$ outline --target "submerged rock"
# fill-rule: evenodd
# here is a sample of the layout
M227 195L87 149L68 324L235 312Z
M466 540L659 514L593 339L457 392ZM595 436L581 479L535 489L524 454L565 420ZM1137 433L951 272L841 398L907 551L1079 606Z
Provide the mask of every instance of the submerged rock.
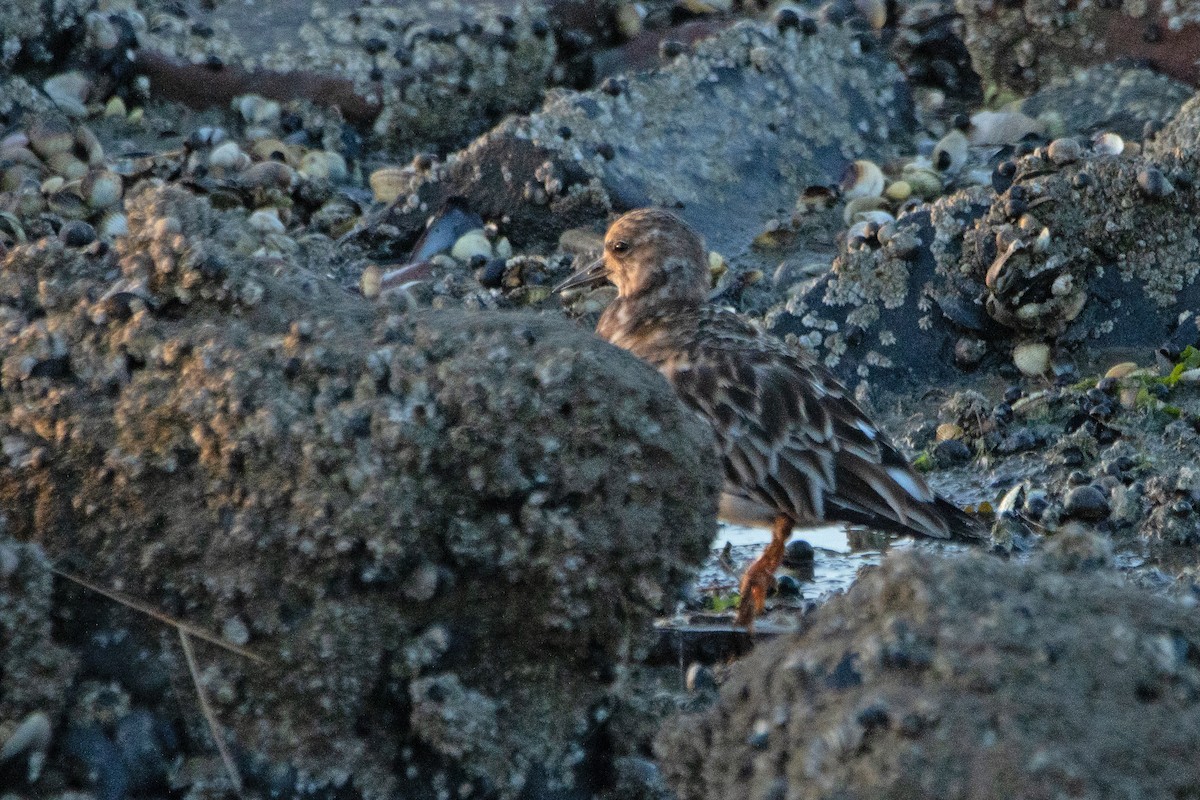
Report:
M739 253L808 186L835 186L849 163L864 153L882 159L906 150L912 119L911 101L897 68L872 49L874 40L825 24L810 36L790 26L782 29L744 22L696 45L693 55L681 56L655 71L624 78L608 78L596 91L553 93L540 113L509 120L427 174L417 174L382 221L411 241L428 213L456 195L468 198L473 210L490 219L504 219L504 231L515 244L554 242L564 230L601 219L610 211L648 205L671 206L709 238L709 246L722 253Z
M102 256L47 239L13 247L0 274L0 313L6 321L0 395L0 507L17 539L39 541L54 558L71 557L88 579L123 591L186 622L246 644L264 663L209 649L200 654L215 713L240 750L279 766L246 774L289 774L313 786L353 784L365 797L426 794L449 777L481 796L513 796L533 780L551 797L579 783L603 785L611 759L623 754L604 737L620 692L612 685L655 611L669 607L713 537L718 469L709 434L650 367L555 318L502 314L388 316L301 267L237 255L226 215L183 189L146 184L128 200L129 234ZM181 671L180 653L169 647L164 656ZM185 714L200 719L190 699Z
M759 797L1000 798L1058 794L1176 797L1200 784L1200 765L1192 755L1200 745L1200 630L1193 609L1124 584L1116 575L1088 571L1105 564L1103 542L1097 558L1054 555L1068 573L1040 564L1012 564L992 557L932 558L915 554L895 554L813 615L804 634L766 644L734 667L713 710L668 723L656 745L667 780L683 800Z

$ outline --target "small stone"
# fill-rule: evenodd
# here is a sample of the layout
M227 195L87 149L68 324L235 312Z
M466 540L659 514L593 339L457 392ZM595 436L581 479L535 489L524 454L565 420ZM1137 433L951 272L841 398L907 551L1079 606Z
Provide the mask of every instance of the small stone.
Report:
M502 258L494 258L489 261L481 268L476 271L475 275L480 284L486 288L501 288L502 282L507 264L507 260Z
M677 57L685 52L685 46L683 42L672 39L664 39L659 46L659 52L660 56L664 61L668 61Z
M1090 485L1076 486L1068 492L1064 500L1064 510L1067 516L1086 521L1094 522L1103 520L1109 516L1110 510L1108 500L1100 490Z
M970 369L978 366L986 354L988 346L986 341L975 337L961 337L955 343L955 361L958 366L964 369Z
M938 443L934 449L934 455L938 462L945 465L952 465L965 463L971 460L972 455L968 446L960 440L953 439Z
M777 29L781 31L785 31L791 29L799 29L801 22L801 17L794 9L788 8L782 8L775 12L773 21Z
M1175 189L1160 170L1154 167L1148 167L1139 171L1137 177L1138 185L1147 197L1153 199L1161 199L1173 193Z
M477 255L481 255L487 258L491 258L493 254L491 243L482 229L476 229L463 234L454 244L451 250L451 256L460 263L470 263L471 258Z
M799 597L802 593L800 583L797 579L790 575L782 575L777 578L776 583L775 590L778 595L782 597Z
M239 616L234 616L227 619L222 626L222 635L224 639L238 646L244 646L249 642L250 638L249 630L244 621Z
M59 238L66 246L76 248L85 247L95 241L97 237L95 228L88 223L81 220L72 220L63 224L59 232Z
M1082 157L1082 147L1076 138L1060 138L1052 141L1047 148L1047 155L1052 163L1061 165L1071 163L1078 160Z
M786 546L782 564L786 566L793 567L801 566L811 564L815 558L815 551L812 545L808 542L802 539L797 539L789 542Z

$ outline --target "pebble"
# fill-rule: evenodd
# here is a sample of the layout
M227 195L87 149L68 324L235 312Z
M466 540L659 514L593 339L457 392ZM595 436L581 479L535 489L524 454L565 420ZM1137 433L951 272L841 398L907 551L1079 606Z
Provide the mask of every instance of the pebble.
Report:
M934 449L934 455L939 463L951 465L964 463L970 461L972 456L970 448L958 438L939 442Z
M778 595L784 597L799 597L802 593L800 583L797 579L790 575L782 575L777 578L775 589Z
M72 220L63 224L59 232L59 238L66 246L76 248L85 247L95 241L97 237L95 227L81 220Z
M143 702L152 703L159 701L170 686L170 675L165 666L153 651L143 646L125 629L111 630L95 632L81 650L82 666L87 673L96 678L117 681L132 695Z
M802 539L796 539L789 542L786 546L782 563L786 566L793 567L811 564L815 559L815 551L812 545L808 542Z
M476 278L483 287L487 288L501 288L504 275L507 264L507 260L503 258L495 258L486 262L484 266L478 269L475 273Z
M1101 491L1095 487L1090 485L1076 486L1068 492L1064 500L1064 509L1067 516L1086 521L1096 522L1107 518L1111 510L1107 499Z
M1137 177L1138 185L1147 197L1153 199L1160 199L1168 196L1174 192L1174 188L1160 170L1154 167L1148 167L1139 171Z

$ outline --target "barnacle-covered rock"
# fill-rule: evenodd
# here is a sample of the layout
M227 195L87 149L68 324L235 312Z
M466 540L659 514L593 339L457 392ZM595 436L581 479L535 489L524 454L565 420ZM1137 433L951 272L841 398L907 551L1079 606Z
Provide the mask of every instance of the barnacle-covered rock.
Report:
M257 775L293 776L278 792L294 793L301 769L306 786L352 783L366 797L429 795L449 776L478 796L515 796L532 781L551 795L602 775L619 752L603 734L621 704L617 679L656 610L666 608L705 555L713 534L719 471L708 429L680 404L656 371L559 319L517 314L392 315L288 260L240 256L222 214L186 190L146 183L127 201L129 234L104 254L67 248L56 239L15 245L0 270L3 369L0 373L0 508L17 540L37 540L53 558L68 558L92 579L250 648L264 663L209 649L202 655L215 713L241 750L280 768L246 770L250 789L270 789ZM161 656L183 670L177 650Z
M60 37L69 36L72 29L81 23L91 4L83 0L64 0L55 3L30 5L19 0L4 0L0 5L0 67L6 71L20 60L37 63L49 63L56 57L55 48L61 46Z
M804 633L764 645L734 668L714 709L668 723L657 745L668 781L683 800L719 800L749 797L827 798L840 796L990 798L1059 793L1102 796L1118 790L1170 798L1200 784L1200 765L1192 755L1200 744L1200 624L1189 607L1129 586L1102 566L1111 559L1106 543L1078 530L1064 533L1045 563L1014 564L988 556L933 558L913 553L893 556L815 613Z
M955 5L967 24L964 42L984 83L1023 94L1059 80L1068 80L1077 70L1126 56L1154 63L1156 70L1193 85L1200 81L1200 74L1194 56L1200 36L1200 6L1190 0L1142 0L1126 3L1099 2L1069 8L1053 0L1031 0L1017 4L1000 4L985 0L957 0Z
M793 297L772 316L777 333L794 333L850 381L886 373L882 386L895 388L954 378L956 344L964 335L989 344L990 352L958 360L962 369L1008 361L1014 345L1041 343L1068 352L1086 342L1092 355L1108 347L1156 347L1175 336L1183 316L1200 302L1200 225L1196 213L1200 200L1190 148L1173 148L1164 142L1162 155L1098 152L1098 145L1062 140L1011 162L996 187L973 186L902 216L879 242L849 239L830 272L809 291ZM1177 350L1195 341L1185 337Z
M911 100L897 69L851 32L826 24L809 36L796 30L741 21L655 71L605 80L600 88L588 92L551 94L540 112L507 121L424 175L413 175L381 222L414 238L428 213L453 196L468 197L471 207L487 219L508 218L504 233L517 245L555 241L564 230L597 221L610 210L652 205L675 207L720 252L740 254L781 208L790 207L806 187L835 185L855 159L865 155L883 161L906 150L912 118Z
M1172 118L1183 103L1192 96L1194 89L1182 82L1145 67L1116 64L1103 64L1070 74L1063 80L1053 82L1022 102L1021 110L1030 117L1050 119L1062 127L1058 134L1077 135L1113 132L1130 139L1141 139L1149 127L1160 126Z
M548 81L557 51L544 4L535 0L512 2L463 2L459 0L434 0L430 2L334 7L307 4L279 6L270 13L251 7L195 5L178 14L165 12L157 2L139 2L150 24L140 36L142 50L140 66L150 77L156 91L172 99L225 104L232 96L252 93L279 101L304 96L318 103L338 106L348 119L372 125L382 141L403 151L427 144L456 145L483 131L506 113L526 110L537 103Z

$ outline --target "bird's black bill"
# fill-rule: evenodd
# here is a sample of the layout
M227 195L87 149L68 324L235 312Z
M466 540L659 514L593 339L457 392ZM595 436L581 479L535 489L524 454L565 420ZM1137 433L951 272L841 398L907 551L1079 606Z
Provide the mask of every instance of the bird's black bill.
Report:
M566 290L588 285L598 285L606 279L608 274L602 259L597 259L572 275L552 290L555 294Z

